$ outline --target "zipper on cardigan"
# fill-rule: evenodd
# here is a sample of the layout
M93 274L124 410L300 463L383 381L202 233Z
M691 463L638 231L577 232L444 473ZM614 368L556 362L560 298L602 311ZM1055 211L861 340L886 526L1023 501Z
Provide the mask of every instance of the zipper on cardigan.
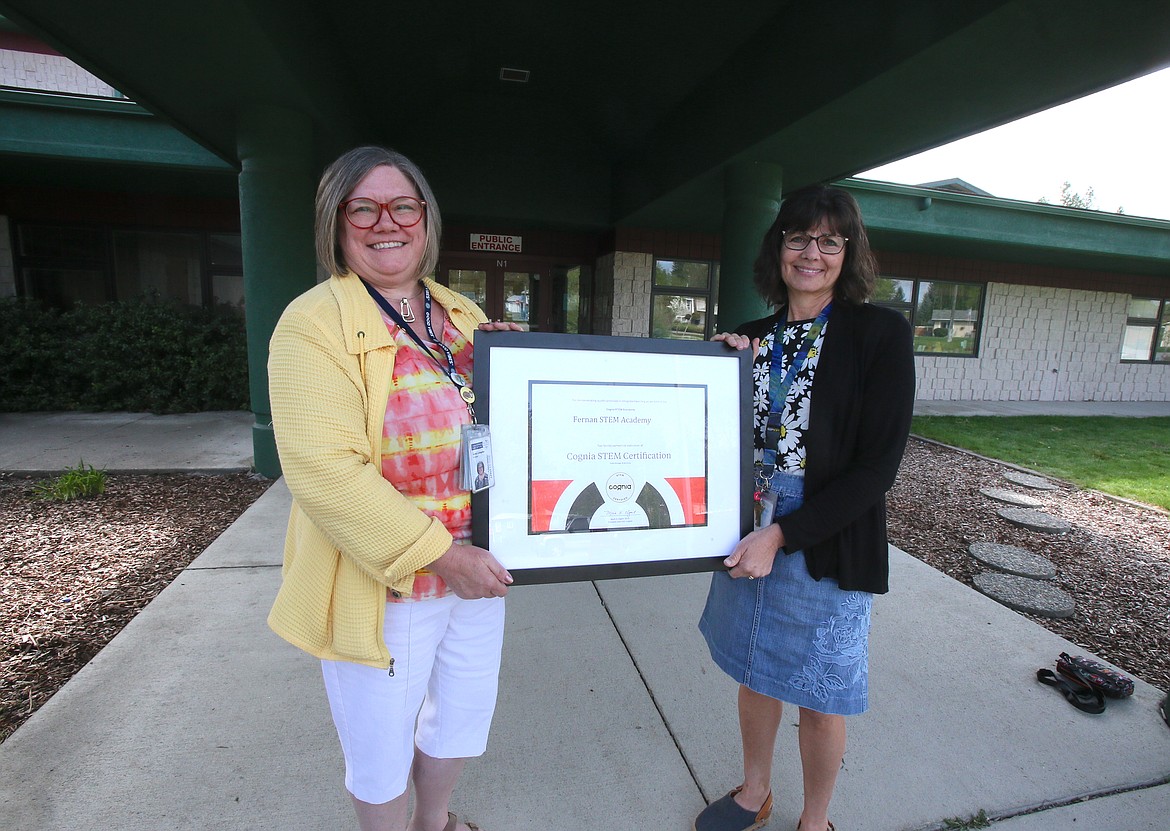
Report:
M389 677L394 677L395 673L394 668L394 664L395 660L392 656L390 659L388 673Z

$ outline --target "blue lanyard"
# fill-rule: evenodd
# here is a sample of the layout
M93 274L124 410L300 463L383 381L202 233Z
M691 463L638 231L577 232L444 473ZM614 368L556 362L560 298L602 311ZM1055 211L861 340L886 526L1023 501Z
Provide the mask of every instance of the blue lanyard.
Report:
M419 337L387 300L363 279L362 284L373 299L398 327L404 330L425 353L432 358L443 372L456 387L461 397L467 405L473 423L475 423L473 404L475 399L475 395L466 378L457 371L453 354L449 347L437 337L432 326L431 295L427 286L423 285L424 301L424 323L428 336L443 351L446 366Z
M781 376L780 369L783 356L783 331L788 311L776 322L772 349L770 379L770 409L766 426L762 462L757 465L756 477L758 489L765 489L775 472L782 427L782 416L793 381L805 363L808 355L825 325L832 306L831 302L819 314L804 337L800 348L786 372Z

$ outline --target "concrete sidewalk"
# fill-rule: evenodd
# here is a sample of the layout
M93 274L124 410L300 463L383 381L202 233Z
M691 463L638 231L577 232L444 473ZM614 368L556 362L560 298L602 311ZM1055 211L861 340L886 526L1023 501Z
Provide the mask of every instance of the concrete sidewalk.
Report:
M0 748L0 829L7 831L126 831L144 829L356 829L342 781L342 763L315 661L268 632L264 620L279 580L280 549L290 496L280 480ZM875 600L871 656L871 712L850 720L850 744L831 813L840 831L934 829L983 810L1005 831L1078 828L1165 830L1170 810L1170 732L1155 711L1161 692L1139 680L1136 693L1099 716L1083 715L1034 679L1037 667L1050 666L1060 651L1085 652L897 549L891 549L892 591ZM490 831L688 829L702 806L740 781L735 685L712 665L696 628L708 577L680 576L514 588L510 595L500 701L488 754L467 765L453 807ZM776 806L770 828L791 831L799 813L799 774L793 713L786 713L776 756ZM226 420L224 433L246 443L250 424ZM7 419L0 419L0 448L11 446ZM147 446L149 430L139 421L137 442ZM35 458L31 433L23 433L28 458ZM101 437L85 436L79 443L97 449Z
M158 416L147 413L0 413L0 470L40 475L59 473L67 467L75 467L83 462L96 468L127 473L184 471L209 473L248 470L252 468L252 413L231 411Z

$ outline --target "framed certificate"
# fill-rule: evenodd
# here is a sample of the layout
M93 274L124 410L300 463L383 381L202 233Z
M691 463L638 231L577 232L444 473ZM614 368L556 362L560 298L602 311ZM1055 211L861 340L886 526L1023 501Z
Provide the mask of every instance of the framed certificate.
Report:
M722 343L517 332L476 332L474 380L477 418L490 426L495 478L492 488L472 494L473 543L492 551L520 584L599 579L714 570L751 528L751 350L734 351Z

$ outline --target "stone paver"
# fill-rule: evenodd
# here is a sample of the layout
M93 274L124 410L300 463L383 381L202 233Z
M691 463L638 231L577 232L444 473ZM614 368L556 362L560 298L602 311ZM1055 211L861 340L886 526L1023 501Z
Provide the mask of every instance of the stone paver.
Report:
M999 571L1040 580L1049 580L1056 576L1056 568L1050 560L1020 547L988 542L976 542L969 546L969 554L978 561Z
M1043 507L1043 502L1025 494L1010 490L998 488L982 488L979 493L993 500L1015 506L1034 509Z
M1048 480L1042 477L1014 470L1009 470L1003 473L1004 478L1009 481L1022 486L1044 491L1056 490L1057 486Z
M998 510L998 515L1012 524L1037 532L1055 534L1065 533L1071 530L1072 526L1066 521L1043 512L1025 508L1006 507Z
M1054 618L1070 618L1074 612L1075 602L1071 595L1049 582L998 572L983 572L974 576L973 581L977 589L1007 607L1023 612Z

